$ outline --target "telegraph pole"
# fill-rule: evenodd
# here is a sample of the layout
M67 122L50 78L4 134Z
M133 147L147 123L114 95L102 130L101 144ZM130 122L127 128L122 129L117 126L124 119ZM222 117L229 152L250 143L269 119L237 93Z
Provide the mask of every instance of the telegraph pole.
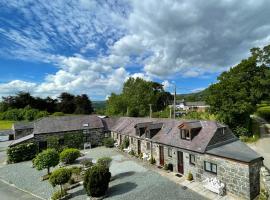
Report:
M150 108L150 118L152 118L152 104L149 104Z
M174 108L174 120L176 117L176 84L174 84L174 106L173 104Z

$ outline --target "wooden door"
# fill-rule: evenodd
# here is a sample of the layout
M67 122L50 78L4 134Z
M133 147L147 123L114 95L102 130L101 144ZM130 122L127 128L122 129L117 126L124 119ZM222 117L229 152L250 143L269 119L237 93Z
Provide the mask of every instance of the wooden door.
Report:
M182 174L184 174L184 163L183 156L183 152L179 151L177 153L178 167L178 172Z
M160 166L164 166L164 147L163 146L159 146L159 150L160 160Z
M139 140L137 140L138 154L139 156L141 153L141 141Z

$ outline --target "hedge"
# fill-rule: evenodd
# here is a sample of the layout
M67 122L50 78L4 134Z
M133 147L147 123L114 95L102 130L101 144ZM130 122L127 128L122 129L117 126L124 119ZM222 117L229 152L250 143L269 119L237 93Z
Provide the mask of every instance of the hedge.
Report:
M86 171L83 184L86 191L89 196L95 197L99 197L105 195L105 194L108 189L111 176L111 172L110 174L108 167L107 169L104 165L94 165L94 166L90 168Z
M7 149L8 161L10 163L14 163L31 160L35 157L38 151L37 145L34 143L26 143L24 144L20 144L14 147L11 147Z

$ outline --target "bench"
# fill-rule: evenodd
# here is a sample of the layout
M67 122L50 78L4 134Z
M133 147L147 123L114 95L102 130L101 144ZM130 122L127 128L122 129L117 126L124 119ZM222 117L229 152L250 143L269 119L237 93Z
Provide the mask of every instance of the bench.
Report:
M219 194L217 195L223 196L225 193L225 184L220 182L217 178L207 178L203 181L203 185L204 187L205 188L213 192Z

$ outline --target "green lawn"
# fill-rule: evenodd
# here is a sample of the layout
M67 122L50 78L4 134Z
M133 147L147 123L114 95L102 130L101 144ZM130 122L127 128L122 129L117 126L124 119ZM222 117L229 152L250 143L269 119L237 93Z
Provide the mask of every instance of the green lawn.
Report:
M8 121L0 120L0 130L7 129L11 129L12 125L14 122L15 121Z

